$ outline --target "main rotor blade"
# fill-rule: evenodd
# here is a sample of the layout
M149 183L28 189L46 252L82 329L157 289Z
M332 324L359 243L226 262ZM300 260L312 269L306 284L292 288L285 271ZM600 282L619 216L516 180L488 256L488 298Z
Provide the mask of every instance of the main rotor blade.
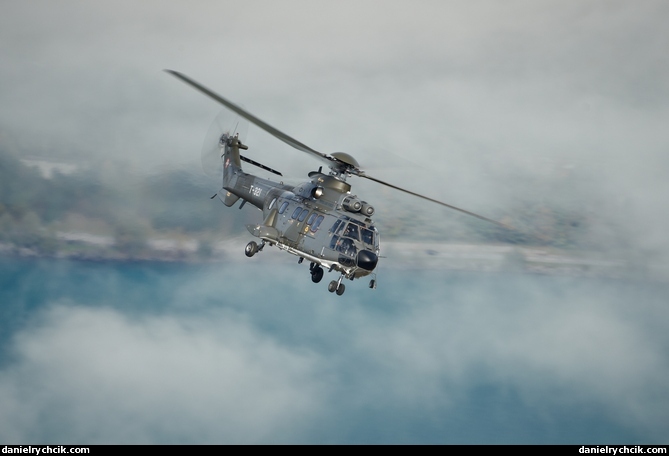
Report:
M173 70L166 69L165 71L180 79L184 82L190 85L199 91L223 105L267 132L274 136L278 139L300 151L313 155L329 164L336 161L335 159L326 154L317 151L273 127L236 105L181 73Z
M361 171L357 176L365 178L386 186L429 201L466 214L491 223L506 229L512 229L511 227L496 221L466 210L457 207L408 190L383 181L368 175Z

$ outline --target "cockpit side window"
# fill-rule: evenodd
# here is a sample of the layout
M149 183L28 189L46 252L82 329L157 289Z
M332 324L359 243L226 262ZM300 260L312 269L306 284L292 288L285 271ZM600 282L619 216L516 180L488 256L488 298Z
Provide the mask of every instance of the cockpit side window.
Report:
M373 226L370 226L369 228L374 234L374 246L378 254L380 246L380 238L378 230Z
M363 228L362 231L362 239L365 244L370 245L374 245L374 238L373 233L370 229Z
M342 221L343 220L338 219L333 226L331 230L332 233L335 233L340 225L341 225Z
M341 234L343 231L346 224L345 223L343 220L338 220L341 222L336 230L335 234Z
M360 240L360 238L358 226L352 223L349 223L344 232L344 236L357 240Z
M340 238L336 241L335 250L336 250L348 256L355 256L357 250L352 240L347 238Z

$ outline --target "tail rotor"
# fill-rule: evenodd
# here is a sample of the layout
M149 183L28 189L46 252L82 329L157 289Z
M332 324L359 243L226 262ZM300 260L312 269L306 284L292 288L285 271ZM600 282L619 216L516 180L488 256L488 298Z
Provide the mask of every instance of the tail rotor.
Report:
M240 142L244 143L247 135L249 122L236 114L226 109L222 109L219 113L213 120L208 129L201 150L201 160L202 168L206 176L212 180L212 185L215 180L216 189L220 189L220 182L222 178L223 168L222 158L223 150L223 146L220 142L222 137L226 136L231 137L237 135Z

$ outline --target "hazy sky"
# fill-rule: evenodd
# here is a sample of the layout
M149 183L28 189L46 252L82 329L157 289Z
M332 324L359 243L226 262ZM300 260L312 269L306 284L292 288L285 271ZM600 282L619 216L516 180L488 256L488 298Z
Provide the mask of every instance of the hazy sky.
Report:
M590 215L597 230L616 223L636 256L668 264L669 126L669 2L663 1L265 1L115 2L4 0L0 17L0 134L7 143L24 154L123 157L141 169L198 165L202 140L219 106L161 70L168 68L185 73L317 150L351 152L369 173L483 214L525 200L567 201ZM84 299L54 300L39 312L33 325L17 329L7 350L15 361L0 369L0 438L28 443L34 436L69 435L74 441L164 441L168 433L197 441L303 441L313 438L314 423L342 425L354 409L359 424L369 415L379 427L390 422L395 405L406 420L393 423L419 441L420 430L405 429L407 412L420 416L423 424L456 410L481 371L500 395L550 421L555 418L544 400L579 411L581 420L599 414L651 441L667 436L667 353L665 297L645 300L597 286L551 293L530 284L519 292L523 299L501 307L494 290L465 289L444 307L443 288L416 288L411 302L399 302L392 318L379 314L353 290L347 292L348 303L326 293L327 306L286 300L284 313L257 307L262 291L240 287L221 309L214 302L227 284L249 279L237 270L232 279L212 273L196 281L182 281L165 303L175 309L203 299L210 307L143 318ZM252 158L297 178L321 165L251 126L247 140ZM366 200L378 207L391 207L394 194L376 189ZM304 331L316 328L296 344L290 331ZM506 422L505 408L497 404L497 423ZM353 190L371 192L374 187L356 182ZM555 179L562 174L579 176L577 181ZM65 406L66 422L52 411ZM381 401L384 392L398 403Z
M46 154L53 150L131 159L141 168L198 165L202 139L220 106L160 70L169 68L184 72L308 145L324 152L345 151L354 155L368 172L471 210L495 215L518 201L541 198L577 202L605 232L608 225L617 223L639 249L669 251L665 234L669 226L663 200L668 193L669 99L669 32L665 26L669 8L665 1L476 1L383 1L343 2L295 1L197 2L4 2L0 26L0 130L25 151ZM251 126L247 140L253 157L297 179L321 165ZM391 205L395 194L358 181L354 189L378 207ZM579 182L561 181L549 186L541 180L563 172L579 175Z

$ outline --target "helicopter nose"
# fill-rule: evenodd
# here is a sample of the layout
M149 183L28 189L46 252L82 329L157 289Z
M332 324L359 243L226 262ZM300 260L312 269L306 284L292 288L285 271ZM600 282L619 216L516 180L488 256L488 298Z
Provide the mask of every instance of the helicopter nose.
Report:
M366 250L360 250L357 256L357 266L363 269L370 271L374 270L378 262L378 256L374 253L370 251Z

